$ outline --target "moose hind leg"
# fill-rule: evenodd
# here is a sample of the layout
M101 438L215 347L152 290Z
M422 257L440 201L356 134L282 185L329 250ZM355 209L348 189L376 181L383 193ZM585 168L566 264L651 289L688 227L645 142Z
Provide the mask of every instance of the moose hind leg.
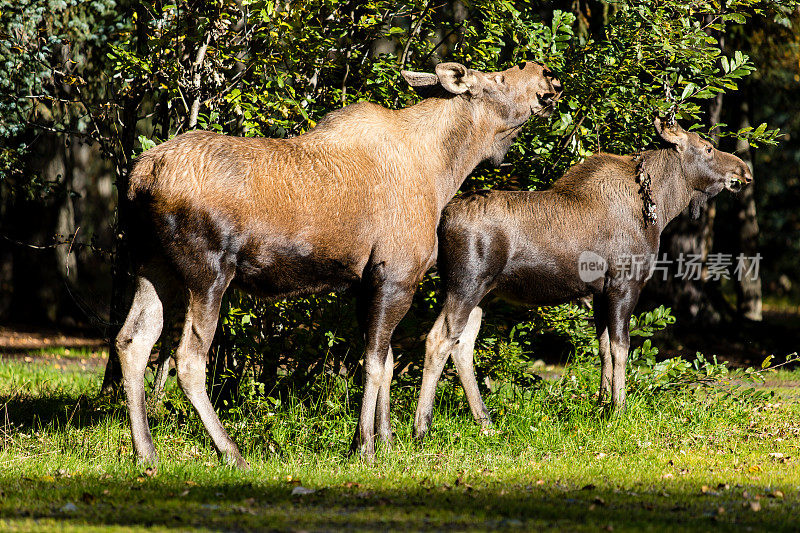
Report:
M140 461L154 463L158 460L147 419L145 399L144 377L151 350L158 339L163 326L163 306L153 281L140 274L136 281L136 290L130 310L115 342L120 361L131 426L132 438L135 452Z
M157 358L151 395L148 402L148 406L151 412L157 410L162 401L165 388L169 374L169 363L174 346L173 333L173 329L175 324L174 317L167 315L165 318L158 358Z
M432 418L436 387L448 358L454 349L466 327L472 308L469 304L449 299L445 303L443 310L435 322L426 340L426 350L421 389L415 416L414 431L415 438L422 439L429 429Z
M228 285L229 280L216 290L189 292L189 303L181 339L175 355L177 372L178 384L195 409L213 441L216 448L228 463L240 468L249 468L248 464L241 455L238 448L222 425L211 403L206 390L206 356L211 344L216 329L222 294Z
M487 408L482 399L475 375L474 368L474 347L480 328L482 317L482 311L480 307L475 307L470 314L466 325L457 345L453 351L452 355L456 368L469 403L472 414L476 422L482 426L486 427L491 425L491 419Z

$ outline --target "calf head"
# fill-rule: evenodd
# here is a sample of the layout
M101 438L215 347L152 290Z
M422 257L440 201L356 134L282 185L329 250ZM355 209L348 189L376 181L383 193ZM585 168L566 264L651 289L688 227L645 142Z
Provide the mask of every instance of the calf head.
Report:
M458 63L449 62L436 65L435 74L403 71L402 75L410 85L418 89L441 89L453 97L466 99L473 106L472 117L474 125L483 132L493 136L491 144L483 156L499 166L522 126L534 115L542 117L550 116L563 91L561 83L549 69L539 63L526 62L503 71L486 73L466 67Z
M712 144L695 133L685 131L677 122L668 126L660 119L656 117L654 124L657 132L663 139L672 145L679 157L680 171L684 177L691 193L691 208L693 216L698 217L703 204L724 189L737 193L745 185L752 181L752 174L746 163L736 156L716 149Z

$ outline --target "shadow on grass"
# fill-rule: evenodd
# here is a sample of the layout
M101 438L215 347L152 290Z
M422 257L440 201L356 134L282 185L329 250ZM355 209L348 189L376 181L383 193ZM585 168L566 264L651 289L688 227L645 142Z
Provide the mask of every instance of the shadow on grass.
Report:
M28 397L16 395L2 395L0 399L0 420L13 426L15 431L21 431L25 432L39 429L50 426L61 427L71 427L79 429L97 425L102 420L108 417L124 413L124 407L123 403L111 404L108 400L98 399L81 395L77 397L71 396Z
M1 479L5 493L0 520L53 520L63 524L99 526L155 526L170 528L202 527L227 530L338 530L343 528L362 530L416 530L439 529L474 530L502 529L615 530L635 529L668 530L739 530L750 527L770 531L795 530L798 502L791 500L761 499L756 511L741 489L731 488L715 494L685 493L677 486L666 485L653 492L638 493L589 486L582 489L559 486L488 483L431 486L411 480L406 490L370 490L354 482L325 488L303 496L291 495L293 485L280 482L259 484L228 482L193 485L175 477L164 479L158 477L128 480L89 478L59 479L49 483L24 478L15 480Z

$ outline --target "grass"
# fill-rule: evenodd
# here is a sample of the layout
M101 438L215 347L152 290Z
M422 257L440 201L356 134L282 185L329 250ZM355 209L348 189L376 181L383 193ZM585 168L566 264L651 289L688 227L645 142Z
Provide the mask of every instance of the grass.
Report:
M547 383L525 394L510 389L493 394L487 401L495 413L495 432L483 435L471 421L459 389L448 384L442 388L431 434L421 446L411 439L414 388L399 382L393 404L396 441L393 451L382 450L372 466L345 455L355 424L356 399L336 379L323 382L316 397L264 400L253 390L235 408L225 411L224 423L253 467L244 473L222 466L196 418L172 383L166 408L150 420L161 463L155 475L134 463L124 405L96 398L102 370L71 365L56 367L41 359L31 363L0 361L0 529L5 531L118 529L123 530L334 530L338 529L585 530L795 530L800 504L797 455L800 444L800 403L793 397L756 398L690 389L661 395L631 394L628 412L611 421L598 414L591 392L596 374L567 372L562 381ZM775 373L783 389L797 375ZM315 492L293 496L298 486Z

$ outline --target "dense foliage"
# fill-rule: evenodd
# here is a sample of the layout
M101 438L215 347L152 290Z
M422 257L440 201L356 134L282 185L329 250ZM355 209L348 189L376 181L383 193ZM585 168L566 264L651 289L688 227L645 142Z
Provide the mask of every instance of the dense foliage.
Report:
M184 131L198 127L236 135L285 137L306 132L328 111L365 99L393 108L414 104L417 98L398 74L401 69L431 70L438 60L458 61L482 70L498 70L520 61L535 60L548 64L562 80L567 91L551 121L531 124L515 144L501 169L479 167L463 188L510 187L532 189L545 187L570 166L595 152L635 153L653 141L652 116L674 114L692 128L707 134L703 104L719 94L733 91L756 67L742 50L722 50L717 36L757 16L789 25L794 2L649 0L600 3L603 15L586 20L584 11L572 12L568 1L560 10L535 2L485 1L435 3L427 0L405 2L318 0L284 3L261 0L151 2L52 0L0 0L0 138L0 184L8 194L44 197L51 191L24 160L30 143L43 132L63 133L75 141L93 143L114 169L119 188L134 154ZM232 391L247 372L270 387L294 387L314 382L307 377L324 371L353 376L359 355L358 334L348 297L325 295L285 302L265 302L236 293L227 300L214 349L217 363L214 382L233 377ZM488 317L479 346L479 369L489 379L522 379L521 363L546 351L560 351L566 359L592 352L592 337L583 320L591 313L574 303L550 309L534 309L524 316L501 308ZM421 337L437 312L435 279L428 279L394 341L400 345L398 366L407 380L416 379ZM751 145L774 144L780 133L763 123L742 129L715 123L716 134L746 138Z

